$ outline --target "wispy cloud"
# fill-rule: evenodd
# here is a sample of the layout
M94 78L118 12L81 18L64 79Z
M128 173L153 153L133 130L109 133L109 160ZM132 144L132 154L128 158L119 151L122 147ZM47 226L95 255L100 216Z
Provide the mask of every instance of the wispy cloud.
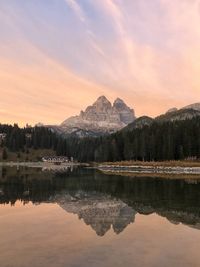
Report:
M27 68L26 64L22 63L17 60L9 60L0 58L0 73L1 95L0 103L2 112L4 111L12 110L11 113L15 114L14 118L20 123L22 124L26 117L29 122L35 123L39 121L43 121L47 123L58 123L65 119L67 116L77 114L81 107L87 106L99 96L109 90L104 87L82 78L73 73L70 69L64 67L47 56L33 46L28 43L23 47L31 54L32 60L32 64ZM2 117L0 121L4 121Z
M86 18L84 12L81 7L76 1L77 0L65 0L65 1L67 4L68 5L71 7L74 12L82 22L86 22L87 19Z
M102 49L96 40L95 34L92 31L89 25L90 25L90 22L87 16L82 8L78 3L76 0L65 0L65 1L72 9L80 21L85 25L86 29L86 35L88 36L89 42L91 46L92 50L93 49L99 54L104 57L105 57L105 55Z
M18 0L0 2L0 90L1 96L0 103L1 107L0 116L1 121L18 120L22 123L29 120L34 123L39 120L48 123L58 123L70 115L77 114L79 110L92 102L99 94L105 94L112 99L118 96L124 98L136 111L137 115L147 114L154 116L173 106L180 106L200 100L200 80L199 75L200 63L200 7L200 0L157 0L153 1L145 0L126 1L116 0L86 0L39 1L37 5L32 0L23 5Z

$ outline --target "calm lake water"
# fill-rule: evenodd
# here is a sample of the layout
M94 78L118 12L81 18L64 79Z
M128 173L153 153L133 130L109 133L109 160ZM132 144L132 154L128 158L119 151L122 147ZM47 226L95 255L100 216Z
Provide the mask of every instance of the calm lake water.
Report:
M200 266L200 182L196 181L172 180L153 178L132 178L120 176L106 175L94 170L84 169L76 169L58 173L26 168L2 168L0 172L0 267L112 267L133 267L177 267Z

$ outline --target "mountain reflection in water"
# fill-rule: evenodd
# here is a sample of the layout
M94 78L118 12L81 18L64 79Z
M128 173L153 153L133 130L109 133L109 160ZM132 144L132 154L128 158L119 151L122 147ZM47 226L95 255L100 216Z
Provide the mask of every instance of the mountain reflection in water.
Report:
M134 223L136 213L147 215L154 213L166 218L172 223L177 224L182 223L200 230L200 182L192 180L176 180L141 177L132 178L113 175L106 175L98 171L86 169L78 169L55 173L47 171L43 173L40 169L22 168L16 169L7 167L0 170L0 204L8 204L15 205L16 201L20 200L25 204L30 201L34 204L47 203L56 203L68 213L77 214L78 218L83 220L86 225L90 225L97 235L103 236L112 228L116 234L120 234L130 223Z

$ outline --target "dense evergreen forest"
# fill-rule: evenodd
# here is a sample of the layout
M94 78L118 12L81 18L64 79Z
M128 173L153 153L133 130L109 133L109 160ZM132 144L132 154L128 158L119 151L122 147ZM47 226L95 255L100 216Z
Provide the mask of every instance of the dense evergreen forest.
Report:
M111 135L98 138L86 138L81 140L75 139L67 139L67 148L70 154L71 154L80 161L95 161L99 162L104 161L137 160L144 161L153 161L174 160L178 160L191 158L193 159L200 158L200 117L186 120L168 121L161 122L154 120L150 125L146 125L133 129L130 127L131 130L125 129Z
M20 128L16 123L14 126L8 125L4 125L0 124L0 133L5 136L0 138L0 144L3 151L3 159L7 159L6 158L7 151L14 152L22 152L29 153L29 149L51 149L57 152L57 154L62 154L66 155L65 146L66 148L65 141L61 136L59 136L51 130L47 128L43 127L32 127Z
M59 155L72 156L79 161L86 162L97 161L95 162L130 160L153 161L174 160L178 160L190 158L200 158L200 117L186 120L168 121L160 122L155 120L149 125L144 125L143 127L124 129L114 134L97 138L85 138L81 139L73 137L74 138L65 138L57 134L48 128L42 127L34 127L20 128L16 125L12 126L6 125L0 125L0 133L5 133L6 137L5 140L1 141L1 147L10 151L17 152L27 152L30 148L37 149L52 149Z

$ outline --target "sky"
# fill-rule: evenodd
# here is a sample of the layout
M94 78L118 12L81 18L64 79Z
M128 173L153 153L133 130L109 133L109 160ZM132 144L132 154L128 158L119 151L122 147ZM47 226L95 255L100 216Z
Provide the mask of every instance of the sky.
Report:
M34 124L40 122L47 124L59 124L70 116L77 114L95 101L97 97L104 95L111 101L118 97L122 98L130 107L135 109L136 116L147 115L154 117L173 107L179 108L188 104L200 102L200 0L66 0L0 0L0 123Z

